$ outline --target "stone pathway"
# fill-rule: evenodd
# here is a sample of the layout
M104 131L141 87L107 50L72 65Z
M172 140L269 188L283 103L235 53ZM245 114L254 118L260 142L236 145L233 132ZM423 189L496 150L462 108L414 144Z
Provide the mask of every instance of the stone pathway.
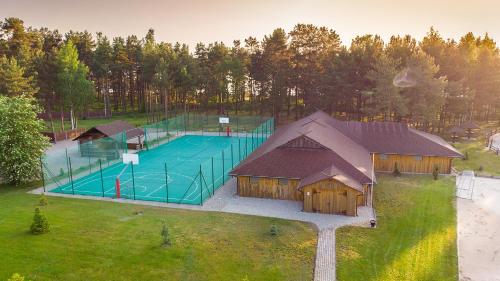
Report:
M335 246L335 228L328 228L319 231L318 236L317 252L316 259L314 277L314 281L325 281L336 280L336 269Z
M47 195L72 198L76 198L142 205L204 211L210 211L242 214L302 221L312 223L318 228L318 239L314 281L335 281L335 229L345 225L358 225L368 227L373 213L371 207L359 207L357 217L302 212L302 202L295 201L240 197L236 195L236 180L231 179L223 186L218 189L213 197L207 200L202 206L194 205L166 203L161 202L120 199L53 193L46 193ZM43 192L43 188L38 188L30 193L39 194Z

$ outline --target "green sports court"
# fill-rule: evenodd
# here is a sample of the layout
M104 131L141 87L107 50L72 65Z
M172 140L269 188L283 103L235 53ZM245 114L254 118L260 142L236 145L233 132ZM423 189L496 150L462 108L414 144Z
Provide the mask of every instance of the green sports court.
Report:
M48 155L42 163L44 172L44 184L47 191L57 193L115 198L119 197L128 199L200 205L214 194L216 190L229 179L228 173L263 143L270 136L272 119L269 119L250 132L238 132L227 136L223 133L207 132L203 133L191 131L169 137L163 143L159 143L154 147L149 147L137 152L139 164L126 163L120 158L113 161L100 157L93 157L83 158L75 151L74 156L67 151L59 157L55 153ZM84 167L74 168L78 161L85 163ZM62 167L58 173L58 163ZM123 150L120 155L127 151ZM119 140L120 136L114 139Z

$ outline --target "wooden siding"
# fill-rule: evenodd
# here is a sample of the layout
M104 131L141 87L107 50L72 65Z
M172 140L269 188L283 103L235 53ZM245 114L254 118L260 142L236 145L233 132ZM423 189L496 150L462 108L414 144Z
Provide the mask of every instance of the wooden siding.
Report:
M375 163L375 171L380 172L392 172L396 162L400 172L406 173L432 173L435 166L439 166L439 172L445 174L449 174L451 171L451 166L452 158L445 157L427 156L422 156L420 161L416 156L405 155L385 154L385 159L379 154L375 154L374 165Z
M251 197L266 198L287 200L302 201L303 199L302 192L297 190L299 180L293 179L287 180L287 185L279 184L279 180L275 178L254 178L252 181L250 176L237 176L237 195L244 197Z
M351 188L343 183L333 180L325 180L306 186L302 188L304 199L303 210L307 212L314 212L336 214L343 214L352 216L356 216L359 203L366 201L361 192Z

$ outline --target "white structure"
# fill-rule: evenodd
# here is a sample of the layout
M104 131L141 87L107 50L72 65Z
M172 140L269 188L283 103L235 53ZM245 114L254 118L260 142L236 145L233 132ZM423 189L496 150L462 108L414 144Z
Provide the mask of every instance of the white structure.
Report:
M128 164L132 163L134 165L138 165L139 163L139 155L137 154L133 154L123 153L123 162L124 164Z
M456 196L460 198L467 199L472 199L474 189L475 179L475 175L473 171L463 171L461 174L456 177Z
M492 150L496 151L500 150L500 133L499 133L492 135L489 140L489 149Z

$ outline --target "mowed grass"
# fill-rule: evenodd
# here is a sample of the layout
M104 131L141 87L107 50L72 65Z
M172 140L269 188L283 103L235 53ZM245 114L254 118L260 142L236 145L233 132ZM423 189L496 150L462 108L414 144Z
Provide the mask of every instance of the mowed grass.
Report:
M478 140L473 140L469 141L464 141L460 143L455 143L454 146L463 154L468 154L468 160L457 159L453 161L453 165L456 169L460 171L467 170L471 170L476 171L476 174L488 176L492 175L495 176L500 176L500 155L496 155L496 153L487 149L485 145L484 141Z
M107 124L117 120L122 120L127 122L137 127L142 126L147 124L147 115L143 113L128 113L130 114L114 115L109 118L98 118L82 119L78 119L78 128L84 128L89 129L93 127L98 125ZM60 119L53 119L54 130L57 132L61 131L61 123ZM70 121L65 118L65 122L64 126L65 130L71 129ZM51 131L51 126L50 121L45 121L45 126L47 131Z
M378 217L378 227L374 229L355 227L345 227L337 230L336 242L337 256L337 277L339 281L367 281L371 280L384 281L454 281L458 280L456 236L456 215L453 178L444 178L434 181L430 175L422 176L403 176L399 178L395 178L389 175L378 175L378 183L375 187L374 199Z
M41 208L50 223L51 230L48 234L33 236L28 231L39 196L26 194L28 187L16 188L4 185L0 189L0 280L5 280L15 272L25 276L30 280L174 280L213 281L232 280L312 280L317 239L316 231L311 225L299 222L259 217L207 212L201 212L75 199L48 197L49 204ZM169 248L161 247L161 229L164 222L169 226L173 245ZM270 236L270 228L273 224L278 227L279 236Z

